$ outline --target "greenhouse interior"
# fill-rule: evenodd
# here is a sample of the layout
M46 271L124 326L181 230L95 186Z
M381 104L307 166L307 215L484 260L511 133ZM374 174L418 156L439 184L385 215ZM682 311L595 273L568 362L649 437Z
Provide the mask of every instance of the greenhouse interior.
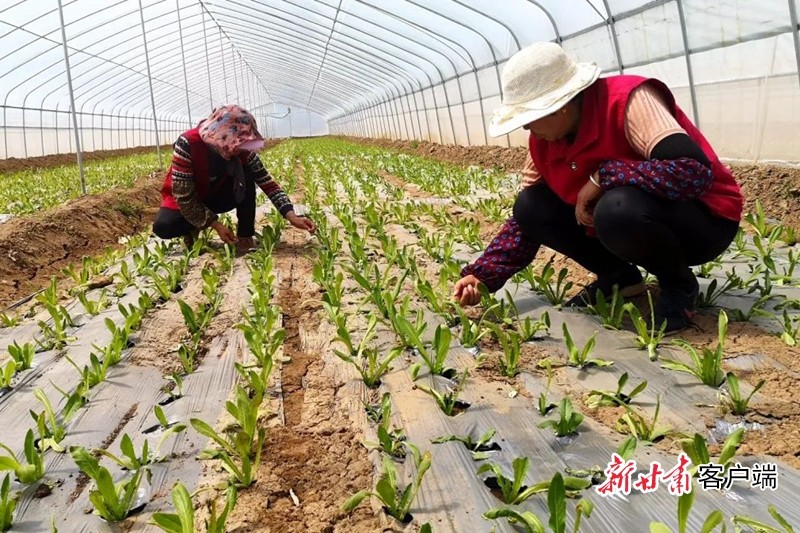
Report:
M0 95L3 99L0 195L0 532L454 532L793 533L800 525L800 142L800 0L0 0Z

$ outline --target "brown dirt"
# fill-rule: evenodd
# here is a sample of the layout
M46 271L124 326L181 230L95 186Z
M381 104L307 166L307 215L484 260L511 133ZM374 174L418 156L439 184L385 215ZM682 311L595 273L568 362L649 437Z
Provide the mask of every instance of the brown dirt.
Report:
M159 189L163 176L140 178L131 188L111 190L107 192L75 199L62 206L40 213L11 220L0 226L0 306L4 307L47 285L51 276L60 276L60 270L70 263L81 261L82 257L99 255L107 247L119 247L118 241L120 237L134 234L148 227L152 222L159 203Z
M753 211L756 200L760 200L768 216L778 220L800 232L800 168L786 165L754 163L729 163L745 197L745 212ZM508 171L518 171L524 163L527 149L521 147L507 148L491 146L475 146L469 147L437 144L424 141L413 141L341 137L349 142L381 147L464 166L475 165L487 168L497 168Z
M228 530L234 532L272 532L276 533L325 532L372 533L380 530L379 522L364 505L347 517L338 510L345 499L358 490L372 487L372 464L350 421L336 407L337 384L326 370L319 351L327 342L315 337L320 325L318 289L311 281L312 249L308 235L288 228L275 249L275 272L281 276L278 295L287 334L283 349L290 362L281 367L281 380L286 426L269 429L256 485L240 492L237 506L228 521ZM297 496L300 505L295 505L290 494L290 489Z
M131 363L138 366L149 366L157 369L164 375L169 375L175 372L182 372L182 367L176 351L182 339L188 337L188 332L177 299L181 299L196 309L205 299L202 293L202 284L201 273L204 263L212 260L207 256L203 256L198 264L194 265L180 283L182 290L177 293L167 302L155 308L143 323L140 332L140 340L132 350L130 358ZM209 335L204 335L204 339L211 339ZM200 352L205 351L201 348Z
M48 168L62 166L75 165L77 161L77 157L75 153L64 153L60 154L51 154L43 156L38 156L26 158L16 158L0 159L0 174L9 173L37 168ZM151 153L155 151L155 146L143 146L130 148L111 150L99 150L82 153L82 157L84 162L101 160L113 157L138 154ZM172 145L164 145L162 148L162 154L170 154L172 150Z

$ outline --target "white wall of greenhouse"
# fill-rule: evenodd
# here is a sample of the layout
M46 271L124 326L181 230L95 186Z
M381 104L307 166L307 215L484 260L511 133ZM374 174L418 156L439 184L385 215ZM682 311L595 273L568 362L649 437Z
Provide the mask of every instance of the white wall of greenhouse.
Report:
M799 0L353 0L0 0L0 106L1 157L25 157L75 150L71 95L83 150L95 150L169 143L220 104L235 102L253 110L265 136L284 137L332 134L429 140L448 144L517 146L526 144L524 131L493 140L486 133L487 120L500 101L499 76L507 59L525 45L542 40L558 42L579 61L596 61L607 75L622 73L656 77L670 85L679 103L725 158L800 161L800 137L795 131L800 123L800 43L797 20ZM62 13L73 90L70 96L60 18Z

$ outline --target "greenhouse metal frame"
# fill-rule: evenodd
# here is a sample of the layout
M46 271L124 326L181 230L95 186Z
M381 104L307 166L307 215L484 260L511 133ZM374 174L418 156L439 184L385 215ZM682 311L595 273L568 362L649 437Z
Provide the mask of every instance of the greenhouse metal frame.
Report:
M487 119L500 98L500 77L505 60L522 47L539 39L560 42L577 60L598 62L606 74L633 73L660 77L672 87L679 101L728 158L796 160L797 141L786 136L786 127L767 128L778 115L790 124L800 117L800 43L797 0L744 1L642 0L510 0L500 4L482 0L389 1L369 0L148 0L30 2L10 0L0 4L1 73L3 158L168 143L219 104L235 101L253 110L267 136L284 137L327 133L435 141L439 143L521 145L526 141L521 132L493 140L486 132ZM737 102L745 104L738 118L719 116ZM772 61L749 58L772 46ZM769 94L777 95L779 103L767 104ZM738 73L726 68L739 62Z

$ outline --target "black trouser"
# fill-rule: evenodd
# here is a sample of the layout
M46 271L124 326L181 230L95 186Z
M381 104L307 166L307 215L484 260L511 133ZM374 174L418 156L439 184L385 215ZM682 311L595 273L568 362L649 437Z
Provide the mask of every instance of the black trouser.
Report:
M702 264L714 259L726 250L736 235L739 223L713 215L706 206L697 200L673 201L660 198L634 187L620 187L607 192L601 198L594 209L594 228L598 238L587 236L585 229L577 223L574 208L559 199L545 183L522 189L513 208L514 217L526 237L551 248L571 258L598 276L611 275L632 263L642 267L657 277L662 285L671 284L682 285L691 275L690 266Z
M236 209L237 221L237 237L253 237L255 232L256 193L254 180L249 176L245 176L245 196L241 204L236 204L233 186L234 182L233 178L228 178L220 185L219 189L209 194L203 203L208 209L217 214L224 213ZM169 239L187 235L193 230L198 229L186 220L179 211L161 207L158 212L153 225L153 232L160 238Z

